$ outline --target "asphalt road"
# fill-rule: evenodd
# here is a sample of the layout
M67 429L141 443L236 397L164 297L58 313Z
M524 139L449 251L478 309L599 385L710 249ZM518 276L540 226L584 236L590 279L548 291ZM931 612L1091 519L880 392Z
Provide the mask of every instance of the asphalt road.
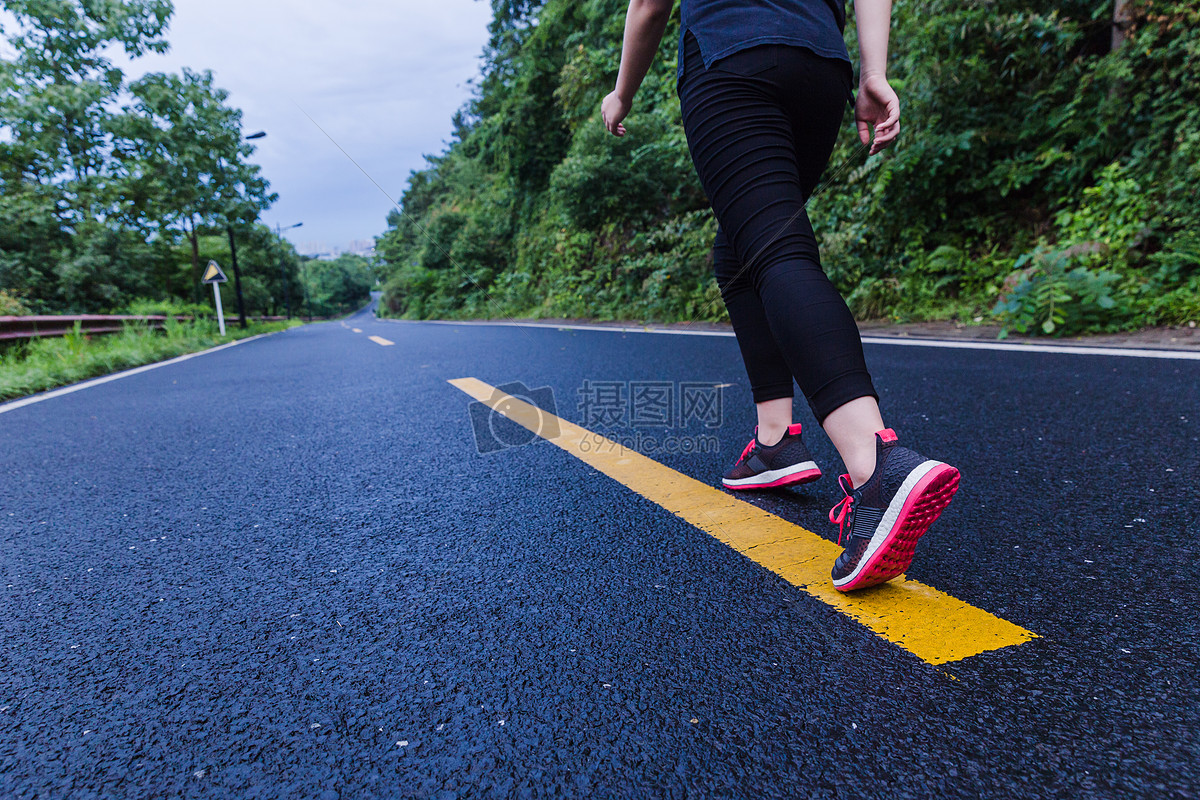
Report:
M1040 638L938 667L924 662L567 453L483 412L447 380L472 376L495 386L521 381L566 419L629 441L658 462L714 486L741 450L754 426L749 391L732 338L377 321L363 313L346 322L310 325L0 414L0 796L16 798L887 797L1195 797L1200 790L1200 634L1197 619L1200 572L1200 361L868 345L887 420L909 444L962 468L963 486L952 506L922 542L909 576L1031 631ZM642 382L721 387L719 417L655 427L628 419L603 393L643 390ZM752 502L825 537L837 538L824 516L837 499L835 452L814 426L806 438L827 476L809 487L759 494Z

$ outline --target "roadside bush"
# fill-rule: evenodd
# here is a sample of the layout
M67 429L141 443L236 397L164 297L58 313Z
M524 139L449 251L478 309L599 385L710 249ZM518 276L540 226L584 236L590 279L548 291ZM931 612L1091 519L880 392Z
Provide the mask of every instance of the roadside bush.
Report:
M4 289L0 289L0 316L27 316L33 314L29 308L22 300L21 296L15 293Z
M185 316L197 318L207 318L215 315L214 307L206 304L190 303L174 299L157 300L141 298L130 302L120 313L139 316Z
M1073 257L1069 251L1039 250L1017 260L1018 271L1026 262L1032 265L1016 274L1016 282L1011 291L996 305L995 312L1003 326L1000 336L1004 338L1012 331L1023 334L1037 332L1049 335L1065 335L1106 331L1119 329L1132 310L1126 297L1117 290L1121 276L1111 271L1072 265Z
M1147 320L1152 324L1180 324L1200 322L1200 233L1188 231L1168 240L1162 250L1151 255L1149 261L1154 270L1143 289Z

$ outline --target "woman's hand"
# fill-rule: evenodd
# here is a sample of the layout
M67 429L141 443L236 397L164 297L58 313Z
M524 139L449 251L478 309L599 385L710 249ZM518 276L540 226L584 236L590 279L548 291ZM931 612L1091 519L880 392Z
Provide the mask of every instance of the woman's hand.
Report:
M874 141L871 145L870 155L876 154L891 144L897 137L900 129L899 122L900 113L898 96L882 75L869 75L862 78L856 103L855 116L860 139L864 145L871 141L871 126L874 126Z
M622 123L623 119L627 116L632 104L621 99L617 92L613 91L602 102L602 114L605 125L609 132L619 137L625 135L626 130Z
M603 100L601 109L605 126L613 135L623 136L626 132L622 122L630 110L633 98L647 73L659 46L671 13L674 0L630 0L623 39L622 52L615 90Z

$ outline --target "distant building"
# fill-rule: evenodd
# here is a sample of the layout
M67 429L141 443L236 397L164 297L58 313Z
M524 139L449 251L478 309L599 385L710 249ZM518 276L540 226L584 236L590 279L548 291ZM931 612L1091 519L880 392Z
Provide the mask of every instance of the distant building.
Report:
M327 261L335 260L339 256L343 254L350 254L369 258L375 256L375 240L354 240L347 246L330 246L323 242L309 242L298 246L298 252L306 256L320 260Z
M297 251L302 255L314 258L322 259L328 257L333 257L334 250L323 242L307 242L297 246Z

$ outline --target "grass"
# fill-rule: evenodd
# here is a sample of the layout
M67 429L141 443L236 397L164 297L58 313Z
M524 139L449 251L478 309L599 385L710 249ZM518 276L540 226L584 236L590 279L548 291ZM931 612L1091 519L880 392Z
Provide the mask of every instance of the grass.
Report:
M0 401L10 400L92 378L206 349L231 341L285 329L302 324L298 319L287 322L251 323L247 329L227 325L227 334L223 339L219 334L216 322L210 318L181 323L169 317L162 332L141 324L128 324L122 333L90 337L78 332L62 337L35 339L9 348L0 355Z

